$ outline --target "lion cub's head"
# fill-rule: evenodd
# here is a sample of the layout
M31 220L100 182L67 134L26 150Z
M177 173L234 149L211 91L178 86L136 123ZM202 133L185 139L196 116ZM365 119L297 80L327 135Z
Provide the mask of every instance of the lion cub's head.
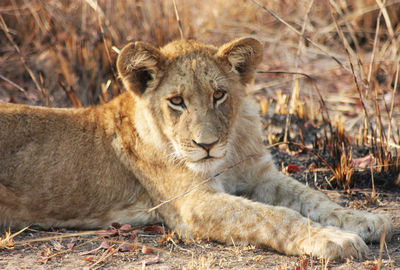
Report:
M240 38L232 41L218 48L201 44L197 42L184 40L172 42L160 49L156 48L149 44L142 42L131 43L124 47L119 56L117 62L118 71L126 88L132 92L137 104L136 113L136 123L139 127L139 135L149 143L160 144L172 157L184 163L194 171L206 173L223 164L232 151L231 146L234 129L243 100L246 95L245 85L252 80L257 66L261 61L263 48L260 42L252 38Z

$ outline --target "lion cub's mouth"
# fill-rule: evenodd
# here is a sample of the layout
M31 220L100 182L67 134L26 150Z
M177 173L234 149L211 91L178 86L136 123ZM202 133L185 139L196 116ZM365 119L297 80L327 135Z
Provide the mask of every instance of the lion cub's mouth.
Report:
M210 176L220 171L222 166L224 166L225 162L224 156L220 157L215 157L208 155L196 161L193 161L189 159L187 163L188 168L195 172L202 174L206 176Z
M195 163L200 162L210 162L222 159L225 157L226 151L225 149L221 149L218 151L212 151L208 152L202 151L198 151L190 152L186 153L186 156L189 161Z

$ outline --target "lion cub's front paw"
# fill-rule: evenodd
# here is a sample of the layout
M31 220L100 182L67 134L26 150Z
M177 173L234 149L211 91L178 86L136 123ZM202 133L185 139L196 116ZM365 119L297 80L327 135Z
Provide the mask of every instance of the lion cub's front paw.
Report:
M369 249L365 243L358 235L351 233L341 231L335 228L328 227L326 228L322 228L317 232L311 233L310 237L306 238L302 243L300 248L302 249L303 253L311 254L315 257L320 257L334 259L344 259L346 258L361 259L369 253Z
M382 234L385 232L386 240L390 240L393 234L393 225L390 219L383 215L366 212L348 210L345 214L342 219L342 224L341 228L347 231L353 232L359 235L364 241L371 242L378 242L380 239Z

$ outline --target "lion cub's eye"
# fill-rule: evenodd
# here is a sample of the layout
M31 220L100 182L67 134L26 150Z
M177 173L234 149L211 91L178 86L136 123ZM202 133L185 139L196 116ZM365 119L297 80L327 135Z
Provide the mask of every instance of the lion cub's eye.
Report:
M213 97L215 103L219 103L223 102L226 96L226 92L222 90L218 90L214 92Z
M175 96L173 97L168 99L168 101L169 101L171 105L176 106L184 107L185 106L183 98L180 96Z

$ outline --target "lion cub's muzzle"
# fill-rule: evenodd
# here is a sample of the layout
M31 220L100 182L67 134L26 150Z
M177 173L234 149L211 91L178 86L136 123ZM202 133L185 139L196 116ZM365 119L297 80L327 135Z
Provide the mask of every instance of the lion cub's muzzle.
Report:
M221 142L216 137L211 140L199 140L199 138L192 140L192 145L189 151L185 151L188 158L191 162L196 162L208 160L213 159L219 159L224 157L226 153L226 144Z
M213 142L209 143L199 143L194 140L192 140L192 142L194 145L199 147L205 150L207 154L207 156L202 159L209 159L213 157L210 154L210 152L213 148L218 143L219 139L218 139Z

